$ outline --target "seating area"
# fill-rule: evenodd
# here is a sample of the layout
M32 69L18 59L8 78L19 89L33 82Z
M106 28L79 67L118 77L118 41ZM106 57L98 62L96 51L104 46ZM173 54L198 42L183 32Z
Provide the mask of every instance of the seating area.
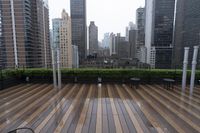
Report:
M17 128L26 127L33 129L36 133L43 132L53 133L80 132L85 133L92 132L90 133L100 132L105 133L122 132L126 133L131 132L145 133L152 132L177 132L196 133L200 131L200 88L195 88L192 98L189 94L189 89L186 90L185 94L181 94L181 86L174 86L175 89L171 91L164 89L162 85L140 85L138 89L131 88L129 85L123 84L67 84L63 86L63 89L59 90L53 89L53 85L49 84L19 84L19 85L0 91L0 133L6 133Z

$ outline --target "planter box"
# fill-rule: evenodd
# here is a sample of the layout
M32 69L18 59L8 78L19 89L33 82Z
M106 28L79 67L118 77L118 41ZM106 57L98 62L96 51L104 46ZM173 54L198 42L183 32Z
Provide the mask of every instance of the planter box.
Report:
M19 79L15 78L6 78L8 79L4 79L0 80L0 90L2 90L13 86L17 85L21 83Z

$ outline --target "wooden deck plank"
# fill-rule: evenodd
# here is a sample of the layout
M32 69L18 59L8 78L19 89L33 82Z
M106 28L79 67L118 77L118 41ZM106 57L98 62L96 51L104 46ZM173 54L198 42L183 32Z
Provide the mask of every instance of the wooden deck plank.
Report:
M8 130L12 128L14 129L18 127L27 117L27 115L28 117L30 113L31 114L37 109L41 107L46 101L47 100L49 99L49 96L52 96L54 91L53 91L52 87L53 89L52 85L48 85L50 86L47 86L47 88L51 88L50 90L43 95L30 104L25 108L21 110L14 115L10 117L9 121L12 121L12 123L8 125L6 122L1 125L0 126L0 130L1 128L4 129L3 132L6 131L6 132L10 131Z
M154 110L153 112L151 108L150 110L150 106L140 97L138 96L140 95L135 92L137 91L134 91L127 86L125 85L123 86L125 90L126 92L127 90L127 92L131 97L133 99L137 101L136 103L144 114L149 121L152 125L157 131L158 133L162 133L165 132L166 128L161 124L161 120L159 120L159 117L161 117L157 115L158 113ZM157 114L156 115L156 116L153 115ZM162 123L164 123L163 120ZM164 124L165 126L167 125L165 124ZM152 126L150 125L149 125L150 127ZM169 128L172 129L172 127Z
M57 111L58 111L60 107L64 104L65 100L66 99L67 99L74 90L72 89L67 93L68 94L64 96L60 102L56 104L54 108L42 122L43 123L39 123L41 124L35 129L35 132L39 133L41 131L51 118L56 112Z
M84 104L84 106L79 119L76 129L75 133L81 133L82 131L83 126L85 122L87 116L87 112L89 107L89 105L91 98L90 100L92 93L92 88L93 90L92 85L90 85L90 89L88 94L86 98L86 100Z
M102 119L103 125L102 123L103 129L103 133L109 133L108 120L108 115L107 111L106 98L107 100L106 93L106 89L105 85L102 84L102 115L103 119L102 117L103 121Z
M70 108L69 107L72 103L72 102L79 90L79 89L76 88L76 86L73 86L73 87L69 89L67 93L63 96L60 96L65 98L65 102L61 105L55 113L47 123L41 131L41 133L45 132L52 133L54 132L58 125L58 124L61 120L66 111ZM56 106L56 101L54 106L55 108ZM68 97L64 97L67 95L68 95ZM71 91L72 90L74 91Z
M22 109L34 101L34 99L36 99L41 96L44 92L46 92L48 88L43 89L41 89L47 85L43 85L38 87L32 91L31 92L29 95L30 96L17 104L8 108L7 106L5 109L5 111L0 113L0 122L1 124L3 120L3 123L6 119L13 115L18 111Z
M137 133L135 132L156 133L167 133L171 132L176 133L178 132L183 133L190 132L195 133L200 131L200 101L198 97L200 90L195 90L195 96L190 97L186 92L183 96L180 89L169 91L158 85L142 85L137 89L130 88L129 86L122 84L102 84L102 86L98 86L97 84L69 84L60 90L53 89L53 85L43 84L29 84L31 85L22 84L9 89L9 90L0 91L0 95L5 99L0 101L0 132L5 133L17 127L29 127L35 130L36 133L58 133L74 132L79 133L95 133L126 132Z
M41 124L50 113L55 107L67 94L67 93L71 92L69 91L72 87L76 87L71 85L69 85L63 86L65 87L60 90L58 89L54 89L56 92L53 97L49 100L40 108L33 113L28 119L26 123L22 123L25 124L26 124L26 126L30 127L34 130Z
M145 133L157 133L156 129L153 126L150 122L146 117L143 112L142 113L140 106L136 103L140 103L141 102L136 100L138 99L133 99L131 96L132 93L128 93L124 87L123 85L120 85L118 86L122 89L120 89L123 95L128 99L127 101L132 110L132 113L133 111L135 115L136 113L136 117L139 123L142 127Z
M183 94L177 93L173 91L168 91L160 86L159 85L155 85L155 87L160 89L166 93L168 94L166 95L173 96L173 98L177 98L175 99L182 103L184 103L190 105L190 108L193 108L194 110L194 108L200 111L200 102L199 104L194 101L193 100L183 96L185 95Z
M130 118L131 118L132 122L133 123L135 127L137 132L139 133L143 133L144 132L141 126L138 122L137 118L136 117L132 111L126 100L126 99L121 92L118 86L115 85L115 89L116 88L118 93L119 93L120 98L122 99L126 109L128 113Z
M171 108L171 106L166 105L163 100L162 102L161 99L157 98L153 93L143 86L141 86L142 90L141 91L145 93L142 93L147 95L150 100L151 98L151 102L154 102L156 106L157 106L166 113L168 118L170 118L170 120L173 120L169 122L169 123L174 126L177 130L180 130L179 132L183 132L180 129L181 128L184 132L188 132L190 131L195 132L197 131L192 128L191 127L199 128L195 126L197 125L196 124L194 125L190 125L192 124L188 122L192 122L185 116L182 116L184 115L178 112L178 111L173 108Z
M4 94L8 95L9 93L13 93L13 91L16 92L19 90L20 90L20 88L24 89L21 87L29 86L26 84L19 84L15 86L13 86L11 87L6 89L0 90L0 97L1 99ZM29 85L30 85L30 84L29 83Z
M102 95L102 88L99 84L97 90L98 88L98 99L97 114L97 119L96 122L97 120L96 125L96 133L102 133L102 103L101 99Z
M152 88L150 92L149 90L148 87L147 89L143 89L148 93L152 95L151 96L155 98L158 101L164 105L169 105L165 107L168 107L166 108L173 112L178 116L192 127L198 131L200 131L200 124L199 120L194 117L193 117L189 114L183 110L184 109L180 107L175 105L175 103L173 102L170 103L170 100L156 94L156 92L152 91Z
M3 95L5 96L0 98L1 99L0 103L0 107L1 107L7 102L11 103L11 102L16 100L14 99L17 99L24 94L26 94L26 92L28 92L33 89L37 87L37 86L41 86L38 84L33 85L31 86L32 85L23 86L20 88L18 89L20 90L16 89L16 92L10 93L9 92Z
M37 84L39 85L35 85L25 88L24 90L20 91L20 93L17 92L16 95L14 94L5 98L3 98L3 99L0 106L0 113L3 109L4 112L5 108L9 108L17 104L25 99L31 95L32 93L37 91L38 87L41 87L41 85ZM46 85L47 87L47 84Z
M194 92L191 96L190 93L190 91L187 87L184 93L186 96L191 98L199 102L200 102L200 96L195 94ZM178 92L182 92L181 88L176 86L175 85L175 89L174 90Z
M109 132L116 132L116 129L114 119L112 112L111 104L110 101L108 91L109 87L108 89L108 84L106 84L105 87L106 88L105 92L106 98L107 96L106 101L107 112L108 120L108 124Z
M149 89L150 88L155 92L164 98L180 108L187 114L190 116L189 118L195 121L196 117L197 119L197 123L200 123L200 111L198 109L194 108L188 104L186 104L178 99L174 97L172 97L169 95L164 94L163 91L164 90L156 89L157 88L153 86L149 86L148 84Z
M82 128L82 133L88 133L90 129L89 130L90 124L90 123L92 115L92 111L94 103L95 96L96 90L95 92L96 88L93 88L92 91L89 104L87 113L85 121Z
M115 124L116 129L116 133L120 133L123 132L121 124L117 110L115 106L112 92L110 85L108 87L108 93L111 105L112 112Z
M175 128L177 132L181 133L185 133L187 132L183 130L182 127L181 127L175 122L174 121L171 117L170 118L166 111L157 104L156 105L154 101L152 101L152 99L145 93L142 92L144 91L138 90L136 91L144 98L147 103L151 105L151 107L164 117L167 122L171 124L171 127L172 125L174 129ZM142 88L141 86L140 88Z
M119 102L119 98L120 98L118 94L116 92L114 86L111 86L111 90L112 94L111 92L114 102L117 112L118 116L119 116L119 120L121 124L123 131L123 132L128 133L132 130L129 131L129 129L124 115L122 110L121 109Z
M90 85L87 84L84 88L84 90L80 97L77 101L71 114L66 122L66 123L62 131L62 133L69 132L75 132L77 124L78 124L78 121L80 117L85 101L87 96L89 92Z
M96 87L98 86L95 85L94 97L93 101L95 101L93 103L91 115L90 120L88 133L94 133L96 130L97 114L97 111L98 99L97 100L98 94L98 89Z
M73 101L68 110L64 115L62 119L59 123L56 129L55 128L55 133L60 133L65 125L66 122L71 112L73 111L74 105L77 105L75 104L79 101L78 100L82 93L85 85L82 85L81 89L80 90L77 94L75 98L74 97Z

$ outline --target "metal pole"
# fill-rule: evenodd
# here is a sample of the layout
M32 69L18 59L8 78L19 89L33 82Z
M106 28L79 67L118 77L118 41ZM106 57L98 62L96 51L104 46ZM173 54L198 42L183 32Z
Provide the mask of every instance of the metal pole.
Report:
M195 78L195 74L197 62L197 58L199 46L194 46L194 51L193 55L192 68L191 78L190 85L190 95L192 95L194 87Z
M57 52L57 64L58 78L58 89L61 89L62 85L61 79L61 75L60 62L60 50L58 47Z
M52 62L53 74L53 78L54 88L57 88L57 84L56 71L56 65L55 61L56 63L55 58L55 50L56 49L52 48Z
M183 68L182 82L182 91L185 91L186 85L187 80L186 82L187 76L187 69L188 61L189 47L185 47L184 49L185 49L184 55Z
M2 71L2 66L0 66L0 90L3 89L3 71L2 73L3 69Z
M18 61L18 52L17 47L16 34L15 17L14 4L14 0L10 0L11 6L11 11L12 25L13 39L14 49L14 53L15 65L15 69L16 69L19 67L18 64L19 66Z

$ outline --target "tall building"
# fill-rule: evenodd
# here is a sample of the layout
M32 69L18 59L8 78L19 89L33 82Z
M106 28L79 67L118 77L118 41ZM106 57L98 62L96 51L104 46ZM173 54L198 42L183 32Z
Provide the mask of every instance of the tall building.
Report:
M125 38L127 42L129 39L129 31L131 30L135 30L136 29L136 25L132 22L129 22L129 24L126 28L126 38Z
M137 29L136 27L137 31L137 45L138 47L146 45L145 44L145 8L138 8L136 12L136 25Z
M71 35L71 19L64 9L62 12L62 18L53 19L53 43L54 47L59 48L60 52L59 54L60 54L61 67L64 68L72 68L72 52Z
M115 43L116 45L115 40L115 34L114 33L110 33L110 40L109 38L110 42L109 40L110 44L109 42L110 55L111 56L116 54L116 47Z
M78 46L74 45L72 45L72 67L75 68L79 68L79 57L78 50Z
M72 29L72 45L77 45L79 50L80 63L82 63L86 57L87 49L87 34L86 11L86 0L70 0L71 13Z
M146 63L151 65L152 68L171 68L172 48L173 34L173 30L174 14L175 0L146 0L146 11L145 16L146 14L145 33L145 43L147 50L147 61Z
M146 59L145 54L146 56L145 43L145 8L138 8L136 11L136 25L137 29L136 38L136 49L138 49L134 52L136 52L136 55L135 55L140 62L144 63L146 62L145 57Z
M198 0L177 0L176 7L175 22L174 38L173 47L174 45L173 58L173 67L176 67L181 68L183 63L184 51L184 47L190 47L189 58L189 64L191 64L193 56L193 46L200 45L200 1ZM200 55L199 53L199 57L200 59Z
M117 56L119 59L128 58L129 58L130 54L130 47L129 43L126 39L126 37L122 37L119 35L115 38L119 38L115 40L118 40L116 41L117 51Z
M136 37L137 33L137 30L130 30L129 33L129 39L130 47L129 51L130 55L130 58L137 58L137 50L136 39L137 35Z
M1 65L6 68L20 68L18 67L37 68L44 67L46 68L51 66L51 58L49 32L49 13L48 4L42 0L0 0L0 50L2 63Z
M104 35L104 39L102 40L102 44L104 48L109 48L109 43L110 33L105 33Z
M89 54L92 55L98 53L98 27L96 26L94 21L92 21L90 22L89 31Z

